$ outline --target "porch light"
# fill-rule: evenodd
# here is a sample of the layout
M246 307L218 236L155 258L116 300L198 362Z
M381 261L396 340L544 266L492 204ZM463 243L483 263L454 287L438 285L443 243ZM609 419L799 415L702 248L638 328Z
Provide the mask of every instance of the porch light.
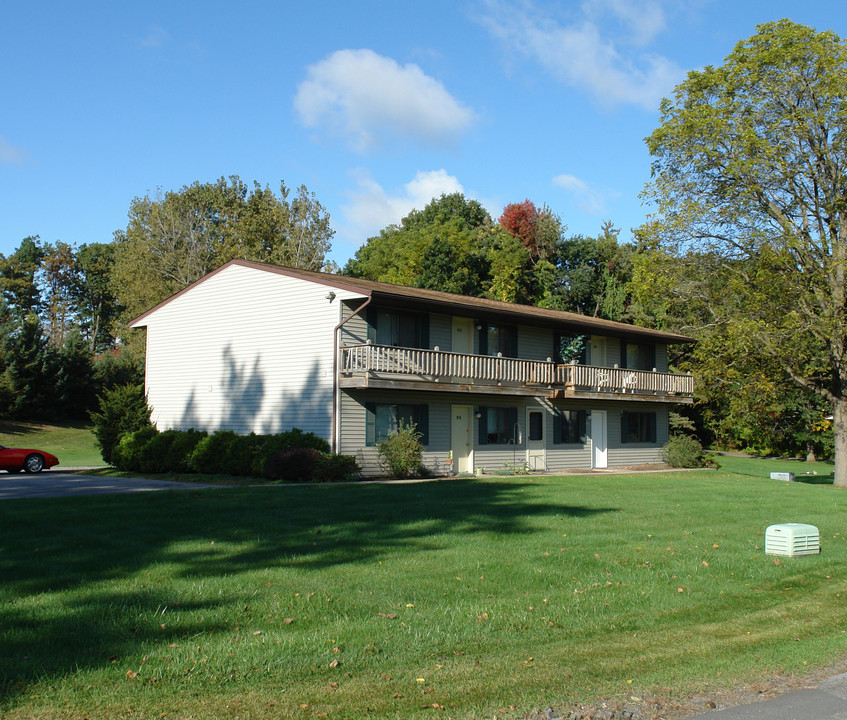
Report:
M336 295L334 291L330 290L325 297L330 303L335 299Z

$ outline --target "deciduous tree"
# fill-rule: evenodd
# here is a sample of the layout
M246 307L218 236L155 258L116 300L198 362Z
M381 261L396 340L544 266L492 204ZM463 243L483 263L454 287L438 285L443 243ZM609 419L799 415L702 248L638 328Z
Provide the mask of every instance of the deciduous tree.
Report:
M729 320L740 324L758 350L774 360L798 386L820 393L833 408L837 486L847 487L847 201L847 46L838 36L783 20L759 26L754 37L738 43L723 65L689 73L687 80L677 87L673 99L662 101L660 125L647 140L653 160L653 180L645 195L656 203L659 213L654 229L666 248L681 252L695 247L715 257L744 301L717 308L719 312L735 307Z

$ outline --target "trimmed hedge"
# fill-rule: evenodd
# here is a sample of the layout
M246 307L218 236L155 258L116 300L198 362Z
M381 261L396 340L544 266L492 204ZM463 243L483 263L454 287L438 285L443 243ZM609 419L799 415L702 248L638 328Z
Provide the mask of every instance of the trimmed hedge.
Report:
M356 478L360 471L353 456L328 455L329 445L323 438L297 429L274 435L239 435L232 431L224 430L210 434L192 429L187 431L169 430L160 432L152 425L124 434L112 452L113 465L122 470L147 473L186 472L261 477L299 482L339 482Z
M358 478L360 470L353 456L324 454L312 448L291 448L274 453L268 459L265 470L265 475L268 479L292 482L348 482Z

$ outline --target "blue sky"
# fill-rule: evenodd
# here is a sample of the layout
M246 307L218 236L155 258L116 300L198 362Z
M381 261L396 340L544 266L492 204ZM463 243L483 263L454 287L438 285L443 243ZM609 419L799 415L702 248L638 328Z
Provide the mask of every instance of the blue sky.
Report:
M658 124L658 103L689 70L721 63L735 43L755 33L755 25L784 17L847 37L847 5L822 0L754 2L715 0L595 0L557 2L496 0L311 2L30 2L5 4L0 39L0 253L10 254L28 234L75 244L110 241L114 231L125 227L132 198L234 174L270 187L306 185L329 212L335 234L331 257L342 265L368 237L444 192L461 191L483 203L496 219L505 204L529 199L558 213L572 234L596 234L604 220L612 220L626 241L648 212L637 197L649 177L649 158L643 140Z

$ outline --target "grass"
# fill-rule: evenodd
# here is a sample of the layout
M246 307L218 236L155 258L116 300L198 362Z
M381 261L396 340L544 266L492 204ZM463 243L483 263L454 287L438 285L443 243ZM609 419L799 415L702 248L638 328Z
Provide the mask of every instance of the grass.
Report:
M797 459L778 459L751 457L743 457L735 455L716 456L719 464L721 471L756 477L769 478L771 472L794 472L796 481L815 484L831 484L833 480L833 462L820 462L810 463Z
M61 466L100 466L104 464L90 426L83 423L56 425L16 421L0 420L0 444L10 447L29 447L50 452L59 458Z
M784 482L722 472L449 480L424 484L254 487L66 499L12 500L0 503L0 715L8 719L61 717L206 718L518 718L537 708L667 691L678 693L752 680L773 672L795 673L828 664L847 654L847 628L842 611L847 594L847 493L832 486ZM765 526L790 520L818 525L824 553L809 558L776 558L763 554Z

